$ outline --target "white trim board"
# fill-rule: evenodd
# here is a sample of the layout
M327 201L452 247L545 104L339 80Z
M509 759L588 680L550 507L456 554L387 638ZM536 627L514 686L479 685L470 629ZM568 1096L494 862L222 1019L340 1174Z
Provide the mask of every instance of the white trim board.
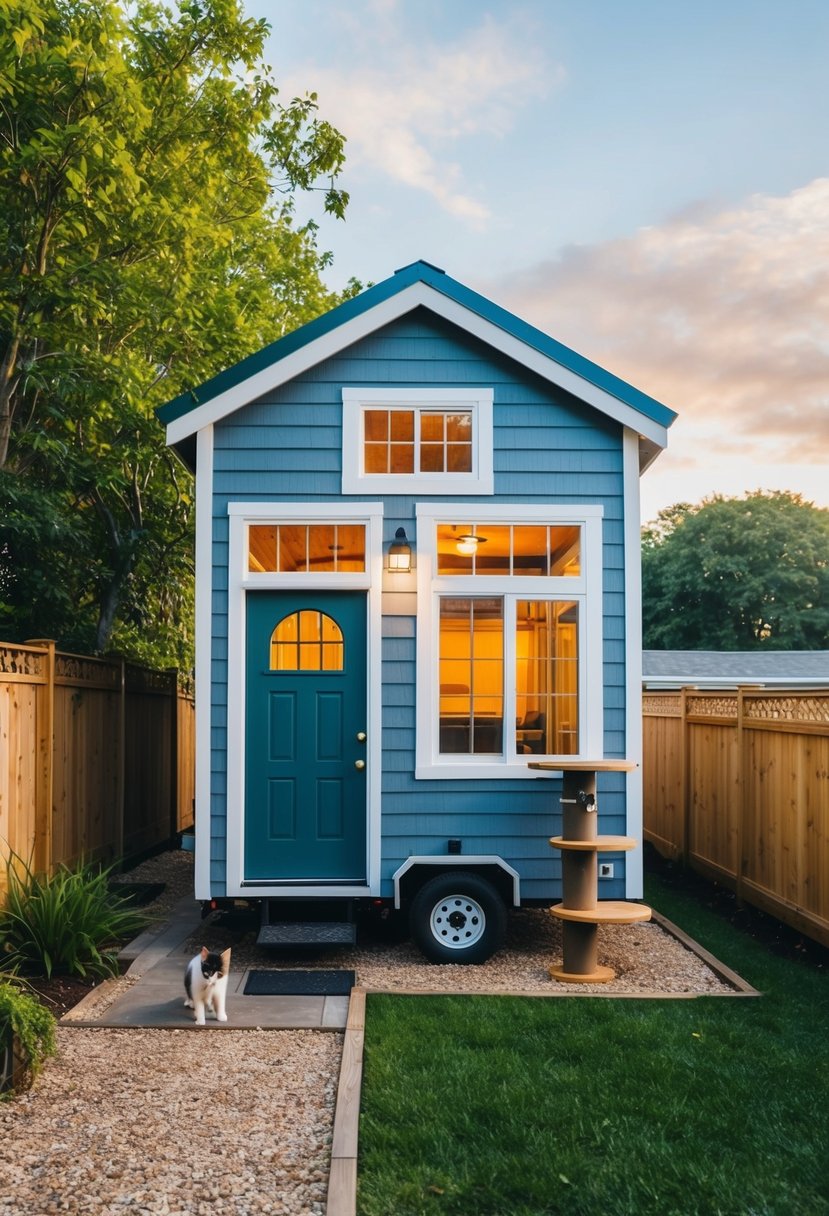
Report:
M228 577L228 669L226 879L228 896L260 897L320 895L379 895L380 886L380 808L382 741L381 684L381 613L383 546L383 504L375 503L231 502L227 508L230 523ZM367 597L367 821L367 884L361 885L244 881L245 744L246 594L253 589L294 590L301 587L344 591L365 590ZM253 575L246 572L246 522L306 517L316 519L347 520L366 523L366 573L358 576L334 574L282 575Z
M212 537L213 428L208 425L197 434L195 557L195 737L196 757L195 780L195 848L194 871L195 895L197 899L209 899L211 895L211 740L212 684Z
M499 327L422 282L414 284L356 317L345 322L247 378L167 425L167 444L174 445L206 426L218 422L250 402L275 389L349 346L418 307L423 306L569 393L662 448L667 447L667 429L620 400Z
M639 766L626 775L626 833L638 840L638 848L625 854L626 897L630 899L641 899L643 891L643 780L641 767L643 751L641 613L642 605L641 572L640 495L638 474L639 445L638 436L627 428L623 435L624 501L625 641L626 675L625 700L625 755Z
M434 618L440 595L475 596L498 595L512 600L529 597L571 599L579 603L581 615L579 657L580 756L603 755L604 681L603 646L603 508L600 504L514 503L429 503L416 503L418 558L418 623L416 647L416 780L529 779L525 757L501 755L483 761L476 757L440 757L438 750L439 695L436 674L438 633ZM512 578L500 576L438 576L435 572L435 522L455 519L461 511L464 522L570 522L583 524L583 572L577 577ZM505 704L505 721L510 708Z

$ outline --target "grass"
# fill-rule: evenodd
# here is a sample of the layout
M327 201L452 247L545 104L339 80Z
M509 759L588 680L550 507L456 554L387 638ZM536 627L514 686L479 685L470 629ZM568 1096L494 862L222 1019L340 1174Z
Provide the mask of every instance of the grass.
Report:
M829 1212L829 977L814 957L805 962L782 956L730 923L693 894L652 875L645 898L765 994L761 998L672 1000L369 997L360 1137L358 1208L359 1216L595 1216L826 1216Z

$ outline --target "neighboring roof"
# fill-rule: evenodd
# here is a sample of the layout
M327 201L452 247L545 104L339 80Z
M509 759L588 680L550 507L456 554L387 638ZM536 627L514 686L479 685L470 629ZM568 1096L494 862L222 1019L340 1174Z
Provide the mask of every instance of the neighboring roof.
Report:
M741 684L786 686L829 686L829 650L803 651L741 651L643 650L643 684L648 689L681 687L685 685L716 688L735 687Z
M639 433L646 440L645 465L667 444L667 429L675 419L675 412L453 279L427 262L417 261L202 384L158 408L157 416L167 427L167 442L178 445L206 425L213 423L414 308L424 306L456 324Z

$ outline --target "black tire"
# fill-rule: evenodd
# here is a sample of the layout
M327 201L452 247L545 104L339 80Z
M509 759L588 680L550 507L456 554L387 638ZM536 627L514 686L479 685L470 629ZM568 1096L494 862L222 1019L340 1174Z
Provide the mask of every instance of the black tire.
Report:
M501 946L505 935L507 918L506 909L498 892L487 880L471 872L454 872L437 874L422 886L412 902L410 913L411 934L416 945L429 960L436 963L477 964L484 962Z

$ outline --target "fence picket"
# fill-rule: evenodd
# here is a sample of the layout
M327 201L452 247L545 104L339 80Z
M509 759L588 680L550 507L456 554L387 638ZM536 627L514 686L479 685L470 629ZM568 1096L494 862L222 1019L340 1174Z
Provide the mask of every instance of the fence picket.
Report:
M47 871L62 863L71 864L83 858L108 862L124 860L164 843L193 824L194 743L192 690L179 688L176 673L151 672L112 660L56 652L54 642L40 640L21 644L0 643L0 896L9 849L35 864L37 869Z
M691 689L678 693L650 691L643 698L644 835L662 855L681 859L701 873L734 888L740 898L759 907L826 945L829 941L829 690L772 690L744 687L735 692ZM685 782L685 800L678 796Z

